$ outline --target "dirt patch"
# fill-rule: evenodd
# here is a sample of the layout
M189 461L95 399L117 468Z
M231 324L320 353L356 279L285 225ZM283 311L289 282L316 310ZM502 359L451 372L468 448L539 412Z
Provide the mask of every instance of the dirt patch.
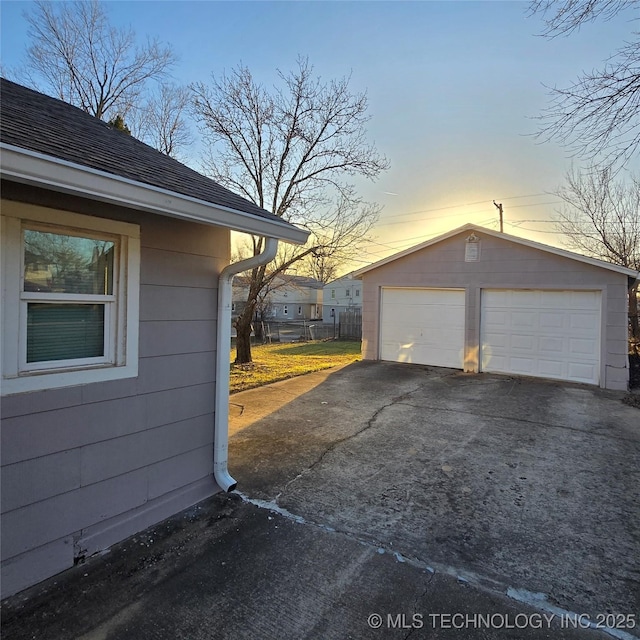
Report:
M640 409L640 394L636 393L629 393L624 397L622 401L626 404L635 408Z

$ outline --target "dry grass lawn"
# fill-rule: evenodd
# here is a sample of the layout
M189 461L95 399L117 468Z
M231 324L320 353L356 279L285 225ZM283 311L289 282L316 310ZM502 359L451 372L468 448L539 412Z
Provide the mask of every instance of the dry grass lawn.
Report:
M353 362L361 359L361 345L359 341L316 341L318 342L257 345L252 347L253 364L245 365L234 365L235 349L231 350L230 392L232 393L269 384L281 380Z

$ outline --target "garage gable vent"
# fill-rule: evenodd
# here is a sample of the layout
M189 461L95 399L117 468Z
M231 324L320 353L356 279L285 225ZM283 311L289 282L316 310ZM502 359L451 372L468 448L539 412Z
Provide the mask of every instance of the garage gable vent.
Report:
M467 237L465 247L465 262L474 262L479 261L480 257L480 238L473 231L470 236Z

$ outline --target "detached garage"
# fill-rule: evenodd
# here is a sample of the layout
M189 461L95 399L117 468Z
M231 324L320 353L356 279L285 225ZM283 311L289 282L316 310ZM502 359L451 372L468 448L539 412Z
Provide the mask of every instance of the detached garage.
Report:
M465 226L378 262L357 272L363 283L363 358L456 368L471 372L491 372L542 377L598 385L605 388L623 390L628 386L628 289L638 276L638 272L577 254L473 225Z

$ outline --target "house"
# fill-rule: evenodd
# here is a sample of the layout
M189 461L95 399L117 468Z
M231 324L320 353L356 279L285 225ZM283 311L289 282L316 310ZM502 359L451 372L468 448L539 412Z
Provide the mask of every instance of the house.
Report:
M351 273L325 284L323 291L323 322L328 323L333 323L335 317L337 322L340 312L351 310L358 310L362 308L362 281Z
M256 312L260 320L281 321L290 321L315 320L322 317L322 283L312 278L294 275L284 274L275 277L268 287L263 288ZM233 315L238 315L243 309L248 297L249 283L247 278L239 277L234 281L233 294Z
M307 234L174 160L68 104L1 79L2 312L2 435L2 597L18 592L221 490L231 490L236 484L227 469L228 376L232 275L273 259L280 240L301 245ZM231 229L266 237L266 251L256 258L229 266Z
M417 363L459 369L469 372L491 372L542 377L598 385L604 388L622 390L628 387L628 289L639 276L635 271L560 249L469 224L361 269L354 275L363 279L363 359Z

